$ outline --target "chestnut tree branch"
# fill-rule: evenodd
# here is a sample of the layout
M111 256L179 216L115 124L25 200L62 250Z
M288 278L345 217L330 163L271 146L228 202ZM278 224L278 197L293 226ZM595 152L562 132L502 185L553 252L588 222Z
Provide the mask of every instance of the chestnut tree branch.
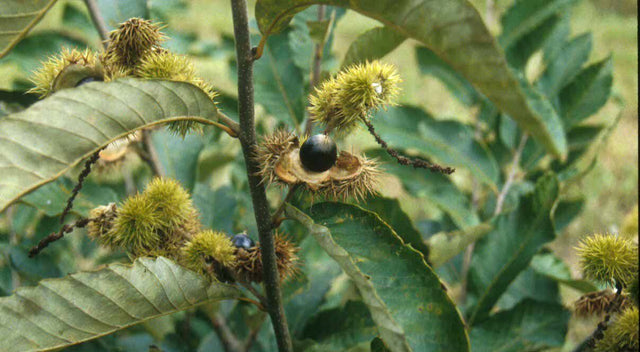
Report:
M103 42L103 44L106 48L108 37L109 37L107 28L104 19L101 14L95 0L84 0L86 6L93 22Z
M262 262L264 277L263 283L266 295L267 307L272 323L278 347L280 352L289 352L293 350L290 334L287 324L282 302L279 275L277 270L274 237L272 231L271 215L264 187L258 174L259 165L255 157L255 153L257 145L254 119L253 54L251 50L247 6L246 0L231 0L238 69L238 108L240 124L240 132L239 137L242 147L258 231L262 255Z

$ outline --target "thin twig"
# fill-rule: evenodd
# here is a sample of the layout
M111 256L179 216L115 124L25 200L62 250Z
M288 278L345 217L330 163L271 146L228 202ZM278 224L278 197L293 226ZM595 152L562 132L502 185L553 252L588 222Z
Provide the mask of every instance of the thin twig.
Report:
M161 164L156 150L151 139L150 131L146 130L141 130L142 136L142 145L144 153L139 154L142 159L149 165L153 173L157 176L164 176L165 172Z
M239 340L229 327L224 316L223 316L218 312L210 313L209 316L213 328L222 343L223 347L226 352L241 352L245 351L244 346L245 344L240 340Z
M49 235L41 240L38 244L30 249L28 256L31 258L38 254L51 243L56 241L62 238L64 234L72 231L76 228L82 228L89 224L94 219L88 218L83 218L71 224L67 224L63 225L62 229L57 233L54 232Z
M387 143L377 134L373 126L369 120L365 116L361 120L365 123L370 133L375 139L378 144L391 156L396 159L399 164L404 165L409 165L415 168L422 168L427 169L433 172L437 172L449 175L456 171L455 169L450 167L445 167L432 163L426 161L421 159L413 158L409 158L402 155L394 149L389 147Z
M73 206L74 201L82 187L85 179L89 174L91 170L92 165L96 163L100 157L100 152L106 147L102 147L93 154L85 163L84 168L80 174L77 183L74 187L70 196L67 201L66 207L62 212L60 216L60 223L64 223L65 217L69 213Z
M494 212L494 216L499 214L502 210L506 196L515 179L518 168L523 150L528 138L528 133L523 133L520 143L516 150L514 154L513 160L511 164L511 168L506 181L504 185L497 198L496 205Z
M103 42L103 44L106 48L108 37L109 37L108 30L105 23L104 19L101 14L95 0L84 0L85 3L91 18Z
M225 129L225 133L226 132L232 137L236 138L239 136L240 132L240 125L235 121L220 111L217 111L217 116L219 120L220 124L221 123L228 128L231 132Z
M254 54L251 49L246 0L231 0L238 72L238 107L240 124L241 128L239 138L242 146L247 174L260 241L264 279L264 286L267 302L267 306L280 352L291 352L293 348L282 302L279 275L277 270L274 238L272 231L271 216L264 186L258 173L259 165L255 157L255 153L257 146L254 116L253 64Z
M311 91L315 87L320 83L321 75L321 67L323 55L324 46L324 42L316 43L315 47L313 59L313 64L311 74L310 83ZM308 117L306 120L305 130L304 135L310 135L313 129L314 124L312 119ZM317 20L320 21L324 20L325 11L326 5L319 5L318 7Z

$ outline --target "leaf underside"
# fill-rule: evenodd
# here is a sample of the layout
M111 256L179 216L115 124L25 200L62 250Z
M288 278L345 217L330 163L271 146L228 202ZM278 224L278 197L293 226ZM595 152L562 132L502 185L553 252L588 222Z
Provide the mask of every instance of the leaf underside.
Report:
M97 271L77 273L61 278L43 280L36 287L21 287L11 296L0 298L0 350L8 352L15 351L47 351L76 344L106 335L150 319L190 308L203 303L241 297L241 292L235 287L219 283L210 283L207 279L176 264L165 258L140 258L131 265L113 264Z
M92 82L76 88L62 90L20 112L2 117L0 121L0 203L0 212L15 200L36 188L57 178L84 159L110 143L140 129L171 121L186 120L208 123L217 116L216 108L207 95L198 88L188 83L153 80L122 79L114 82Z
M18 0L8 0L0 2L0 58L4 57L40 20L56 1L54 0L34 0L30 1Z

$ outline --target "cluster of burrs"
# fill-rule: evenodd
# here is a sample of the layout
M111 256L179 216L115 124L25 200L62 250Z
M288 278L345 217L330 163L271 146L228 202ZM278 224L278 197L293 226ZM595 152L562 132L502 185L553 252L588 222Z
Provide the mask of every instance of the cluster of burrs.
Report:
M88 234L102 245L114 249L123 249L133 258L148 256L152 257L161 256L169 258L194 271L220 281L261 282L263 277L261 249L244 233L231 237L223 232L203 229L198 219L198 213L192 203L190 195L174 180L166 178L156 178L149 183L143 192L129 197L118 205L113 203L93 209L90 214L88 226ZM278 233L275 238L277 265L281 280L285 280L296 272L298 260L296 255L298 248L283 236Z
M633 234L624 232L620 234L596 234L583 239L577 249L580 256L580 263L585 277L599 284L614 287L614 292L610 289L588 293L579 298L575 305L575 312L582 316L604 316L588 343L594 352L613 352L636 351L640 347L639 338L639 297L638 274L637 213L635 213L635 226L624 225L628 229L635 229Z
M103 52L94 52L88 49L82 51L75 49L64 49L58 54L52 56L34 73L32 80L35 86L29 91L37 94L44 98L60 89L76 87L92 81L109 81L124 77L136 77L146 79L164 79L191 83L204 91L213 101L217 94L211 85L197 75L192 61L186 56L173 53L160 46L165 39L160 26L148 20L137 18L131 18L109 33L107 45ZM200 124L190 121L176 121L168 125L171 130L183 136L193 130L197 131L201 128Z

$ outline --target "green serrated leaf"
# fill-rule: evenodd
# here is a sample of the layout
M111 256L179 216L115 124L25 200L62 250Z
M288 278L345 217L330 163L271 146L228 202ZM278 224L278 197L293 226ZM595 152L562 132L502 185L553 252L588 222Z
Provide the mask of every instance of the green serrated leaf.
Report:
M470 293L476 298L476 303L470 314L469 324L474 325L487 318L491 309L509 285L528 264L542 245L554 239L555 232L551 218L551 209L558 196L558 181L554 174L542 177L537 183L534 192L520 201L518 207L510 213L499 216L492 221L493 230L476 243L471 262L468 279Z
M393 229L402 239L406 243L422 253L424 257L429 259L429 248L424 242L420 233L415 227L408 215L402 209L398 200L389 198L377 197L372 199L368 199L362 207L375 213Z
M579 123L599 110L605 104L609 97L611 91L613 79L613 72L612 57L608 58L588 66L578 73L573 80L564 87L559 93L560 106L562 113L562 117L568 129Z
M187 83L149 80L124 79L108 83L100 82L89 83L76 88L62 90L20 112L3 117L0 121L0 166L3 176L0 182L0 212L17 199L29 192L59 177L72 167L104 146L137 130L171 121L188 120L209 124L217 118L217 110L207 95L197 87Z
M37 0L33 1L11 0L7 0L0 3L0 58L4 57L42 18L49 9L55 4L56 0Z
M361 0L257 0L255 12L258 26L263 35L269 36L285 29L292 17L312 4L327 4L349 8L381 22L387 27L421 42L470 81L474 86L500 109L514 118L524 130L528 132L550 152L562 158L567 153L565 136L560 126L560 120L555 114L547 114L539 109L540 102L529 102L530 97L510 70L503 54L475 8L466 0L449 1L445 4L437 0L379 0L375 1Z
M470 333L473 352L531 352L544 350L551 347L559 347L563 345L569 319L571 314L562 305L555 303L538 302L533 300L527 299L510 310L501 312L494 315L488 320L474 327Z
M11 328L5 325L0 326L3 338L0 342L0 351L49 351L97 338L164 315L188 309L203 303L242 297L241 292L233 286L220 283L214 283L161 257L156 259L142 258L135 261L132 265L112 264L98 271L77 273L63 278L42 280L36 287L20 287L12 296L0 298L0 321L11 322Z
M289 204L286 209L288 215L302 223L319 244L342 268L354 282L370 311L381 337L392 351L468 351L468 341L462 320L453 302L446 293L439 279L426 263L420 253L408 246L375 214L356 206L338 203L321 203L309 209L312 219Z
M406 36L387 27L376 27L365 32L360 35L351 43L340 67L346 67L353 64L379 59L391 52L406 40Z

